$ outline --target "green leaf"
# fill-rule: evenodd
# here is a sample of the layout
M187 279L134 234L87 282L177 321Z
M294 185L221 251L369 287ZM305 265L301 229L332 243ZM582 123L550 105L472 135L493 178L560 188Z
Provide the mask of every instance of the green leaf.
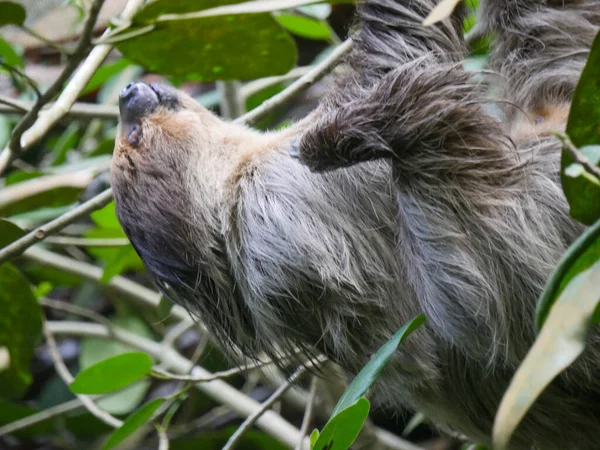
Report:
M112 201L100 210L94 211L91 215L92 220L101 228L122 230L116 214L116 205L114 201ZM125 236L124 231L122 236Z
M108 247L88 248L88 252L94 256L105 261L105 267L101 282L106 284L115 276L120 274L126 270L143 270L143 264L132 245L117 247ZM92 230L86 233L84 237L91 238L122 238L127 237L121 227L116 215L115 202L113 201L103 208L91 214L92 219L100 228Z
M13 223L9 221L4 219L0 219L0 249L5 247L25 235L25 232Z
M174 304L170 299L163 295L162 295L159 302L158 310L159 316L161 320L168 317L174 305Z
M572 102L566 131L572 142L577 147L600 145L600 32L596 37L591 49L590 54L575 91ZM573 178L564 174L564 170L574 162L567 152L563 151L561 163L561 179L564 192L569 202L571 216L587 225L594 223L596 219L600 218L600 186L592 182L584 176Z
M515 374L508 389L505 393L497 413L493 429L494 448L500 450L506 448L515 429L541 393L549 385L553 379L568 367L584 351L592 316L600 300L600 260L587 270L575 276L568 284L554 305L538 337Z
M102 277L100 281L105 284L109 282L114 277L120 274L129 268L140 269L143 265L135 249L130 244L117 249L114 258L107 261Z
M146 395L151 383L149 379L143 379L117 392L104 397L98 401L98 406L110 413L120 415L129 413L137 407ZM79 362L81 369L88 368L99 362L111 357L129 352L136 351L133 347L126 346L118 342L95 338L87 338L82 340L80 349ZM110 321L113 325L150 339L154 338L152 331L145 322L136 316L130 315L116 318Z
M312 449L315 450L347 450L357 437L369 413L370 406L369 401L364 398L359 398L356 402L338 413L328 422L320 434Z
M126 59L122 58L110 64L106 65L99 68L94 74L94 75L80 95L83 96L100 88L107 81L114 76L118 74L132 64Z
M411 333L425 323L426 319L424 315L420 314L407 323L395 333L393 337L383 345L353 380L338 402L332 414L332 417L349 406L356 403L367 391L372 386L379 374L387 364L395 352L397 348Z
M8 1L0 1L0 27L7 25L21 25L24 23L26 16L26 12L25 8L21 5L17 3Z
M598 128L600 124L600 32L594 40L589 56L575 91L573 98L566 131L575 146L580 147L587 145L600 145L600 129Z
M107 450L113 448L123 441L132 434L139 428L148 422L152 417L158 408L165 402L165 398L157 398L147 403L131 415L124 421L123 425L114 432L103 447L103 450Z
M18 67L23 68L24 66L22 59L15 51L9 43L0 37L0 58L5 63L12 67Z
M277 21L286 29L292 33L308 39L319 40L328 40L331 36L331 30L329 26L326 22L298 15L288 14L282 14L276 16Z
M564 255L551 276L543 292L538 301L535 318L535 324L538 331L542 328L547 317L556 300L571 280L580 273L588 269L600 259L600 219L593 226L589 228L572 244Z
M318 429L314 429L310 436L310 445L311 449L314 448L315 445L320 435L320 433Z
M152 367L152 360L146 353L138 352L132 352L115 356L100 362L80 372L75 378L70 387L71 391L78 394L102 394L115 391L123 388L145 377L150 374Z
M157 24L156 28L150 33L118 43L117 47L124 56L151 71L167 75L192 76L198 80L205 81L238 79L244 80L284 74L295 66L297 54L294 42L269 13L261 14L246 14L201 18Z
M265 2L230 0L206 0L199 2L192 0L156 0L151 2L134 17L134 23L140 23L147 24L153 22L158 16L166 14L174 14L178 15L185 14L183 17L173 16L160 18L160 22L169 21L176 21L187 20L191 18L225 16L239 14L254 14L292 9L323 2L323 0L279 0L276 2ZM354 3L355 0L336 0L335 3Z
M32 291L28 281L13 264L5 263L0 266L0 309L2 313L0 317L0 347L5 347L8 351L10 359L10 366L0 372L0 396L8 398L19 398L33 381L29 369L36 347L40 339L42 327L42 317L40 307Z
M50 165L54 166L62 164L66 161L68 152L76 147L79 141L79 133L80 129L79 124L72 122L60 136L53 149L51 159Z

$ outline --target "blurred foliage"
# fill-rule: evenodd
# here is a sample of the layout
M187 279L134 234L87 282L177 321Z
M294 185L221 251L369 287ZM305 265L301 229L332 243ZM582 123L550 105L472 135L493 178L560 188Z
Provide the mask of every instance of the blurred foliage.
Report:
M42 323L40 307L31 289L29 282L16 267L8 263L0 265L0 308L3 312L0 318L0 347L7 349L10 358L8 365L0 370L0 396L6 398L20 398L32 381L29 369L34 352L40 339Z
M115 290L115 281L135 290L154 291L137 254L127 239L116 217L114 202L77 221L38 247L71 261L72 268L25 256L0 265L0 355L8 354L7 362L0 362L0 427L74 401L75 395L56 373L46 345L40 343L43 323L42 302L52 300L81 309L45 308L45 314L52 323L81 325L85 327L108 326L107 336L71 336L57 334L59 351L77 381L70 388L82 393L110 392L95 402L102 410L125 422L116 430L82 408L63 412L0 438L0 446L36 448L113 448L127 443L132 448L157 448L157 437L152 424L169 433L170 449L221 449L240 423L240 417L185 381L159 379L149 375L153 361L133 345L125 344L110 333L115 330L133 335L148 345L164 345L188 359L213 372L236 366L196 328L177 330L184 322L167 299L160 299L158 308L131 302L132 292ZM156 0L149 2L134 16L131 27L113 19L109 33L98 37L98 42L114 42L117 48L78 95L78 101L115 109L120 89L133 79L166 80L191 93L205 106L218 112L222 98L213 81L252 80L286 74L302 60L315 65L340 41L351 22L351 14L333 20L342 2L289 1L267 2L268 6L229 0ZM521 369L521 379L509 389L496 431L506 440L546 384L583 350L587 329L600 320L596 294L600 256L600 181L564 151L561 178L573 217L590 227L566 253L541 296L535 318L541 336ZM1 193L0 200L0 250L34 228L56 218L108 187L107 173L117 128L116 118L105 112L102 119L82 114L61 121L0 180ZM420 315L400 330L367 365L342 398L327 424L323 414L316 414L312 439L316 449L343 450L354 440L369 412L369 403L363 397L398 345L425 320ZM593 165L600 166L600 40L598 36L576 91L566 133L577 150ZM30 102L49 84L29 78L27 69L39 62L56 68L70 58L51 45L29 48L0 37L0 71L7 76L15 101ZM261 402L272 392L272 384L251 371L227 379L228 385ZM293 81L293 77L268 82L241 99L249 111L283 90ZM287 447L258 429L251 429L237 446L245 450L279 450ZM23 28L27 10L17 3L0 1L0 27ZM485 35L473 42L464 68L474 71L484 70L491 39ZM0 115L0 147L6 145L21 114ZM256 125L260 129L285 127L296 117L273 112ZM477 0L469 0L470 15L463 23L466 34L476 25ZM280 413L298 427L303 418L284 401ZM68 1L85 20L85 1ZM76 181L86 172L91 182ZM47 182L65 174L60 184ZM515 399L526 399L515 409Z

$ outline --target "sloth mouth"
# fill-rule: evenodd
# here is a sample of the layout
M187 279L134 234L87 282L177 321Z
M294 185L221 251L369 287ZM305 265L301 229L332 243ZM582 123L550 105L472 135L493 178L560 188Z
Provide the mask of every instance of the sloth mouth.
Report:
M142 82L132 82L121 90L119 98L119 106L122 130L129 144L136 145L140 142L142 129L141 124L142 119L155 111L160 106L173 110L177 108L178 104L177 94L175 90L166 86L155 83L149 85Z

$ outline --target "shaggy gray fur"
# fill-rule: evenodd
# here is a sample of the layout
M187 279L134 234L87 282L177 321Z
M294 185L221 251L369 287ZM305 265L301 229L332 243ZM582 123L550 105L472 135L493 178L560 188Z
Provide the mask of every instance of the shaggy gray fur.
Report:
M300 346L308 354L322 351L352 374L406 321L423 311L430 321L402 345L379 381L374 397L390 408L402 404L421 411L441 427L458 431L487 444L500 398L535 337L533 322L534 305L552 269L582 228L571 220L558 180L559 145L552 137L514 133L514 121L530 124L528 118L511 113L511 123L502 123L486 113L484 91L460 68L465 49L459 28L461 11L439 26L424 28L419 24L434 5L435 0L371 0L359 8L360 29L346 70L308 122L298 124L300 163L278 150L220 182L212 175L220 161L208 158L206 148L229 146L234 139L203 130L197 139L144 123L145 151L128 153L113 166L113 182L120 221L160 288L197 315L223 344L235 345L251 356L263 350L275 357ZM541 107L551 110L568 102L591 40L600 23L600 1L482 1L484 28L498 33L492 63L506 82L506 97L535 118ZM587 352L545 392L514 435L511 450L596 450L600 421L600 341L594 329ZM283 133L280 141L285 150L291 140ZM223 166L231 156L222 154Z

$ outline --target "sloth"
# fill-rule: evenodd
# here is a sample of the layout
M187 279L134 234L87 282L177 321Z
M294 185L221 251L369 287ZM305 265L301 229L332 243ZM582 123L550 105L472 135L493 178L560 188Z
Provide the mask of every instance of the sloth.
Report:
M498 404L515 371L536 337L533 319L536 302L554 266L584 228L570 218L559 180L560 144L549 131L565 129L571 98L600 22L600 0L480 0L476 33L493 35L488 74L484 81L462 68L467 49L461 28L466 9L459 7L449 19L428 28L420 24L435 5L435 0L370 0L358 7L352 50L335 73L327 94L307 117L280 131L261 132L219 119L183 93L164 85L133 83L121 91L121 117L111 172L118 218L159 289L199 318L222 345L253 357L264 352L275 358L301 350L303 357L324 354L353 376L397 329L422 312L428 320L401 345L371 392L376 403L399 412L401 405L420 411L442 430L459 433L487 445ZM600 426L600 334L593 329L584 355L546 390L515 432L511 450L596 449Z

